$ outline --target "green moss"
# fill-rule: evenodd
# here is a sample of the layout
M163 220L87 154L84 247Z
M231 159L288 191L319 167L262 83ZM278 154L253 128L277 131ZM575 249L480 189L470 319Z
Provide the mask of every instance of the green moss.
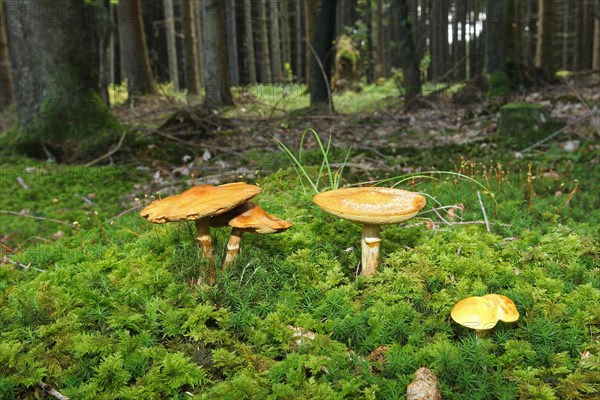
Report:
M497 71L491 73L488 78L488 90L486 96L487 100L495 100L501 98L507 98L511 95L510 84L507 74L504 72Z
M20 127L16 127L12 133L3 138L4 145L19 153L38 158L48 158L47 151L60 161L70 161L90 159L106 153L107 149L118 140L125 128L119 123L98 95L94 93L89 93L75 99L63 99L59 101L48 100L42 104L34 123Z

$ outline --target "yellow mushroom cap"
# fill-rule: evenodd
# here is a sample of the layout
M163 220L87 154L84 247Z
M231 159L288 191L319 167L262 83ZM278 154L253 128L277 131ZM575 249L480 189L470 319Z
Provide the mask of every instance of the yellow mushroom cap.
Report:
M506 322L516 322L519 318L519 313L513 301L507 297L502 295L496 294L489 294L482 297L492 299L496 303L498 312L497 319Z
M519 318L519 314L514 303L506 296L495 294L489 294L480 297L478 296L469 297L458 302L451 311L451 316L453 320L461 325L472 329L481 330L492 329L500 319L505 322L514 322Z
M323 192L313 197L313 201L323 210L344 219L361 223L377 225L397 223L407 220L415 216L427 203L423 195L400 189L377 187L362 187L360 188L345 188Z
M228 211L247 201L258 194L262 190L259 187L240 182L217 186L203 185L193 187L179 194L155 201L151 203L140 212L140 215L152 222L157 223L188 221L219 215Z

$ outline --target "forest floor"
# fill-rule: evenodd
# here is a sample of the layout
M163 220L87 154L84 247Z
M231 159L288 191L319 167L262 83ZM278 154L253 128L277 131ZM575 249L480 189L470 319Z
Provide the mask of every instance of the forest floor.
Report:
M343 399L403 399L417 369L426 365L437 376L444 399L597 399L600 392L600 127L598 83L580 82L545 87L514 99L544 105L543 117L532 128L509 135L499 133L499 105L487 103L480 89L431 88L420 109L405 113L393 83L365 88L362 93L345 93L336 98L337 115L307 115L307 95L285 102L278 87L262 99L255 91L237 96L237 106L210 113L176 93L115 107L112 111L130 129L91 156L65 163L27 158L2 151L0 211L0 399L40 399L57 392L74 399ZM262 187L256 201L269 212L294 224L279 235L245 235L236 261L228 269L217 268L216 285L207 285L206 263L194 242L194 224L151 224L139 216L139 209L152 201L200 183L216 184L242 180ZM421 192L428 205L410 222L385 226L377 274L367 278L360 276L360 226L323 212L311 200L315 193L348 184L377 184ZM500 322L485 338L451 320L451 307L465 297L491 293L506 295L514 301L521 317L513 323ZM212 229L216 265L222 264L229 235L228 229Z

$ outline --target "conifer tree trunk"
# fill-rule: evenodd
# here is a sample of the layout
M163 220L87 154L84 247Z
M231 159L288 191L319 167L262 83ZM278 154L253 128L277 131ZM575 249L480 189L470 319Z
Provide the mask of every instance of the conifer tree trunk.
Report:
M554 75L555 65L554 48L553 37L554 13L552 9L552 0L538 0L538 27L536 47L535 67L543 72L544 78L550 78Z
M466 30L467 28L466 23L467 5L465 0L459 0L457 8L457 19L460 26L460 38L457 47L457 58L461 64L457 69L458 73L456 77L459 80L467 80L466 67L467 63L466 54L466 47L467 43L466 38Z
M200 79L199 79L197 66L198 62L198 57L196 52L197 48L197 40L195 31L194 10L194 0L183 0L183 7L182 11L183 17L183 23L185 39L185 56L186 78L186 87L190 95L198 95L200 92Z
M251 0L244 0L244 16L245 38L244 45L245 43L245 55L246 67L248 71L248 76L250 83L256 83L257 81L256 60L255 55L254 40L254 36L252 22L253 21L252 14L252 9Z
M405 107L409 108L413 105L416 98L421 95L421 83L419 63L415 50L407 0L392 0L392 12L394 15L394 20L398 22L397 36L394 40L399 44L400 57L404 78L403 84L405 100Z
M70 4L69 12L56 12L54 0L39 0L23 2L5 2L9 54L14 80L18 85L15 97L21 135L22 151L35 156L43 155L42 144L59 145L67 141L77 141L89 138L100 132L119 127L117 122L101 99L98 89L98 59L94 50L93 27L87 23L92 19L93 11L90 6L78 1ZM50 15L54 18L43 18Z
M279 7L278 3L279 2L269 3L270 29L271 59L272 73L272 78L274 83L282 83L282 60L281 45L280 24Z
M199 81L198 82L201 88L204 87L204 43L203 36L202 13L202 7L201 3L196 3L195 7L193 7L194 14L194 18L196 37L197 38L196 43L197 67Z
M600 71L600 1L596 0L594 4L594 31L593 48L593 52L592 69L597 72Z
M311 69L312 73L310 91L311 107L327 104L329 104L330 111L334 109L331 97L329 82L331 81L331 66L334 55L333 44L335 32L335 25L337 0L319 0L317 14L317 19L312 46L315 53L312 61L312 65Z
M385 47L385 31L383 23L383 0L377 0L376 5L376 19L377 49L376 56L377 58L375 70L375 78L377 79L385 77L387 68L386 66Z
M268 30L268 24L266 0L259 0L258 7L259 7L260 35L260 46L262 67L261 71L262 71L261 81L264 83L270 83L273 81L272 76L270 53L270 48Z
M487 0L487 20L486 53L486 71L490 74L496 72L506 72L506 64L504 47L505 45L506 18L506 12L507 0Z
M6 31L2 0L0 0L0 109L5 105L10 104L14 99L14 88L12 80L12 76L10 68L10 64Z
M314 29L317 12L317 0L304 0L305 19L305 39L304 48L306 49L305 54L305 71L306 81L310 86L312 79L312 64L313 56L311 48L314 35Z
M303 30L302 5L302 0L290 0L294 2L294 12L293 17L294 23L293 48L292 54L294 61L294 69L298 82L303 81L307 81L304 76L306 69L303 67L305 58L303 50L305 45L303 38L304 37Z
M226 33L227 51L228 57L229 79L231 86L239 86L239 72L238 49L237 38L236 15L236 9L235 0L226 0L225 3Z
M254 51L254 32L252 28L252 5L249 0L244 0L244 35L245 33L244 44L245 55L244 59L246 68L248 72L248 80L252 83L257 83L256 72L256 57Z
M282 40L282 60L285 66L286 63L292 66L291 43L290 24L293 20L291 16L292 12L290 9L290 0L283 0L279 3L280 9L280 20ZM287 72L284 67L283 73L285 73L284 77L287 81ZM294 70L295 73L300 72Z
M365 72L367 83L371 83L374 81L375 77L373 65L373 38L372 15L372 4L371 0L366 0L365 5L366 9L365 10L366 39L366 56L364 60Z
M233 104L232 98L229 86L224 19L225 21L224 8L224 3L220 0L206 0L200 3L202 6L202 18L204 49L204 80L206 96L205 99L205 104L210 107L216 107Z
M175 90L179 90L178 68L176 44L176 37L174 15L174 9L173 0L163 0L165 19L166 39L166 44L168 59L169 80L173 83Z
M143 26L140 0L120 0L118 5L119 21L119 29L120 49L122 68L128 81L128 92L129 96L156 94L156 89L153 78L149 61Z

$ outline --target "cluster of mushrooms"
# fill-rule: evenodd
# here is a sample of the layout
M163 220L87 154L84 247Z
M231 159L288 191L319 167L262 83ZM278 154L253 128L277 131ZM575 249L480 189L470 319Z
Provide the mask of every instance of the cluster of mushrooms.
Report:
M282 232L293 225L289 222L267 213L257 204L249 201L262 191L258 186L238 182L217 186L205 185L195 186L179 194L152 202L140 212L141 216L154 223L195 221L196 231L196 242L200 246L202 257L209 262L208 272L211 285L215 283L215 271L210 229L228 226L232 227L223 269L232 264L239 251L242 235L246 232L265 234ZM340 218L362 224L363 228L361 244L361 275L366 277L376 273L381 239L380 233L382 225L399 223L414 217L426 204L425 197L417 193L399 189L378 187L360 187L331 190L315 195L313 200L321 209ZM520 317L514 303L506 296L495 294L489 294L481 297L470 297L457 303L451 311L451 316L455 322L475 330L478 338L491 330L499 320L506 322L514 322Z

